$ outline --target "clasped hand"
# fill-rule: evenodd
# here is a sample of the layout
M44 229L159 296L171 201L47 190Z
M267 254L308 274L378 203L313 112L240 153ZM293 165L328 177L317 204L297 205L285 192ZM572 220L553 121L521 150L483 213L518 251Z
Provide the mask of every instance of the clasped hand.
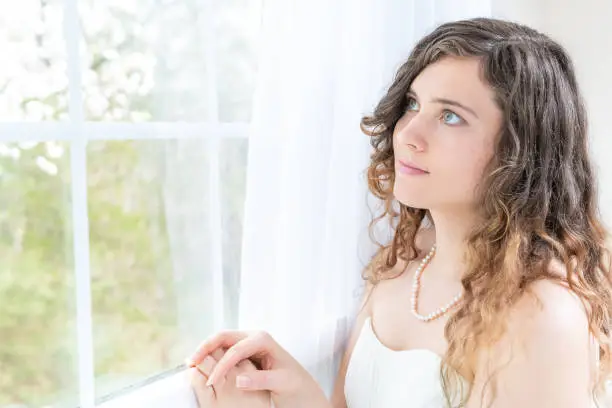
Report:
M330 408L331 404L313 377L283 348L266 332L255 332L227 331L218 334L203 343L189 359L191 365L198 365L200 369L193 369L193 383L201 408L250 408L269 407L271 398L276 408Z

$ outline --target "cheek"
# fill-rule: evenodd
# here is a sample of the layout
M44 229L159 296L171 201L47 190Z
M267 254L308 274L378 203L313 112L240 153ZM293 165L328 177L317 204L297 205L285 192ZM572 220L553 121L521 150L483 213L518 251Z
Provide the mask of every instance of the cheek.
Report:
M443 171L449 182L456 188L465 191L472 191L483 178L483 173L492 156L492 149L488 146L477 145L473 146L462 146L456 146L452 149L450 149L440 163L448 163L443 167Z
M398 132L400 124L400 122L398 122L394 128L394 129L392 137L393 151L395 152L396 149L398 145Z

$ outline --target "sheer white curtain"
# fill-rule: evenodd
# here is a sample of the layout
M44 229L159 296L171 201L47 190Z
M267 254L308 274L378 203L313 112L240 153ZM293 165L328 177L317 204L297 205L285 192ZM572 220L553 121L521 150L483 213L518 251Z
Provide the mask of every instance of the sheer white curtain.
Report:
M250 129L241 275L239 328L267 330L306 366L329 393L361 293L361 271L374 251L367 234L370 210L376 204L367 193L365 173L370 149L368 137L359 132L359 122L363 114L370 113L391 82L395 71L407 56L415 41L441 21L490 14L490 2L483 0L458 1L454 0L263 0L263 33L260 44L258 77L253 118ZM135 391L125 397L105 404L105 408L180 406L198 408L184 373Z
M360 295L362 269L373 253L366 231L370 216L365 174L368 161L369 139L359 131L360 116L370 112L391 81L395 70L407 56L416 39L442 21L490 14L489 1L350 0L265 0L258 84L253 121L250 134L241 281L240 328L267 330L315 375L325 389L329 391Z

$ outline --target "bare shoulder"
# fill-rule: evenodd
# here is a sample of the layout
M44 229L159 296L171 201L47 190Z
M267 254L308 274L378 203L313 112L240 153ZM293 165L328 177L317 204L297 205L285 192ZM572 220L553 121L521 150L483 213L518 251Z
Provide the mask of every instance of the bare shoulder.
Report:
M585 308L577 295L564 285L550 280L540 280L533 283L512 309L509 318L509 329L513 330L519 337L535 340L542 336L546 337L542 340L550 340L552 336L563 334L566 341L575 340L583 340L588 338L588 320Z
M498 389L495 406L504 407L519 406L527 408L544 406L567 407L588 407L590 403L590 392L592 384L592 371L594 363L586 310L578 297L568 287L551 280L541 280L531 284L527 291L512 307L509 313L506 330L500 341L485 353L480 354L474 387L477 392L472 395L480 403L490 400L492 394L486 388L487 382L494 372ZM479 406L475 401L467 407Z
M551 280L540 280L531 284L529 288L511 308L508 317L506 331L500 343L500 347L511 347L516 355L529 355L533 364L561 363L565 360L569 362L573 358L582 358L589 345L589 335L588 318L584 307L578 296L567 287ZM552 358L554 361L545 361Z

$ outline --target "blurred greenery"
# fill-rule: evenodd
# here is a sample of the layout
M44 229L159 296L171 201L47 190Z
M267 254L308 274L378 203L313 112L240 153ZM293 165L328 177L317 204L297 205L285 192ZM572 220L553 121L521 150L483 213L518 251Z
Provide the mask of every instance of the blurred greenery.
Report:
M87 181L96 391L98 396L142 377L178 364L212 328L210 250L213 240L222 239L227 323L236 323L247 139L223 139L216 153L205 134L201 139L159 139L133 140L125 133L87 144ZM210 29L199 1L133 0L84 0L79 3L83 33L81 67L86 118L92 122L209 121L215 111L223 122L248 122L256 65L254 38L259 21L257 1L225 0L216 2ZM73 222L69 142L39 141L34 133L30 140L0 144L0 407L75 407L78 400L78 386ZM68 80L61 22L63 6L61 0L42 0L19 3L0 3L0 49L8 47L15 57L0 70L0 120L37 121L67 121ZM209 168L211 154L219 154L222 237L212 237L209 228ZM216 38L216 98L210 98L205 46L211 30Z

